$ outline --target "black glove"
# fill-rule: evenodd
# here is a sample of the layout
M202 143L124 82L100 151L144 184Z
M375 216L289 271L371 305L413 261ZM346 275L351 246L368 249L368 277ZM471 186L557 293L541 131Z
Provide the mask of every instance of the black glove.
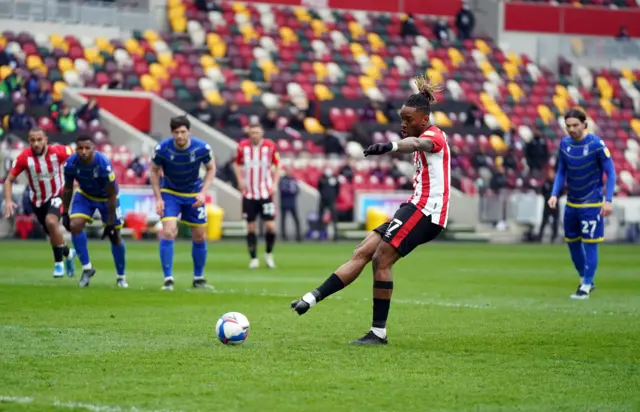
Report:
M109 239L113 239L116 234L117 230L115 226L116 225L106 225L103 232L101 239L106 239L104 238L109 237Z
M391 142L386 142L388 143L378 143L371 145L367 148L364 151L364 153L365 157L371 155L380 155L386 153L391 152L393 148L393 146Z
M71 232L70 222L70 218L68 213L63 213L62 218L62 222L63 226L67 231Z

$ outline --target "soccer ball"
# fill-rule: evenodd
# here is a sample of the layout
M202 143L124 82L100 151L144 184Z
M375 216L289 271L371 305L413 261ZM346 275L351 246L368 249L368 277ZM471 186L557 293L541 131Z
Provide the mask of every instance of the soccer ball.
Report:
M230 344L235 345L243 343L249 335L250 327L249 321L246 316L238 312L228 312L220 317L215 327L215 332L218 339L224 344Z

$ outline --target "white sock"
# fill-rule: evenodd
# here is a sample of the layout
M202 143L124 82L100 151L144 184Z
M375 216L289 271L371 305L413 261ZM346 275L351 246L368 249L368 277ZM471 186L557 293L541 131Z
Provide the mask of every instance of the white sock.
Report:
M386 328L380 328L372 327L371 330L375 335L382 339L386 338Z
M123 280L125 279L125 275L117 275L117 280Z
M91 262L90 262L87 264L82 266L82 269L85 270L89 270L93 268Z
M581 285L584 284L584 277L580 277L580 283Z
M583 284L580 289L586 292L590 292L591 288L591 285Z
M306 293L301 299L310 305L310 307L313 307L317 304L315 296L311 293Z

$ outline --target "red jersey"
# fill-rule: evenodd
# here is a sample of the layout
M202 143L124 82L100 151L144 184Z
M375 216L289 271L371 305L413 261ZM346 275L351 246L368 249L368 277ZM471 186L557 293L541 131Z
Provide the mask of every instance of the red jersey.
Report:
M264 139L255 147L249 139L239 142L235 163L239 165L243 166L243 176L246 187L243 196L248 199L269 199L272 193L274 181L273 170L273 166L279 166L279 157L276 145L272 140Z
M431 126L419 137L432 139L434 146L432 153L414 152L414 165L415 169L414 180L414 193L409 200L425 215L432 215L432 222L446 228L448 217L451 177L450 179L450 152L445 133L435 126Z
M30 147L21 152L15 161L10 174L16 177L24 171L27 172L31 201L35 207L39 207L53 198L61 195L63 188L63 165L73 152L70 147L61 145L49 145L42 156L36 157Z

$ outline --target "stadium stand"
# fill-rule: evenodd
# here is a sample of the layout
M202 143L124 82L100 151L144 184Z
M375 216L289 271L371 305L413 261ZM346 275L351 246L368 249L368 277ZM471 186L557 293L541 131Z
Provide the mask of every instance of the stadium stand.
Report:
M0 69L4 89L11 98L2 100L0 112L8 121L16 103L27 100L27 113L40 125L52 131L54 140L65 142L73 135L56 130L56 103L64 86L103 87L150 91L174 103L237 140L244 136L243 128L251 121L261 121L284 154L283 163L297 176L314 186L325 167L341 170L345 162L326 155L341 152L346 140L347 153L357 153L369 142L398 139L397 109L413 87L411 78L421 72L446 86L433 116L434 122L450 134L454 153L453 183L464 192L475 192L479 178L489 185L495 175L509 188L526 187L542 177L548 162L535 170L527 159L527 148L537 135L552 153L557 149L558 138L564 134L561 114L572 106L583 106L608 143L620 172L620 191L625 194L640 193L638 163L638 137L640 133L640 71L577 68L579 82L574 82L566 62L560 62L560 76L520 55L502 52L488 37L457 41L450 21L415 15L417 35L403 36L403 20L401 15L282 7L236 3L214 3L213 9L204 13L191 1L171 0L166 4L172 33L138 32L125 41L95 38L3 32L0 43L9 61ZM346 203L353 198L352 190L390 190L406 184L406 176L395 172L373 173L382 166L363 159L354 162L354 178L344 185ZM52 106L37 103L33 90L22 90L35 80L37 86L45 77L50 85ZM108 137L97 123L77 122L80 130L89 130L103 143L108 143ZM115 154L125 153L127 149L113 148ZM145 176L135 176L141 183Z
M629 8L635 8L639 7L639 6L636 0L514 0L517 1L532 3L545 3L566 4L578 6L602 6L606 7Z

